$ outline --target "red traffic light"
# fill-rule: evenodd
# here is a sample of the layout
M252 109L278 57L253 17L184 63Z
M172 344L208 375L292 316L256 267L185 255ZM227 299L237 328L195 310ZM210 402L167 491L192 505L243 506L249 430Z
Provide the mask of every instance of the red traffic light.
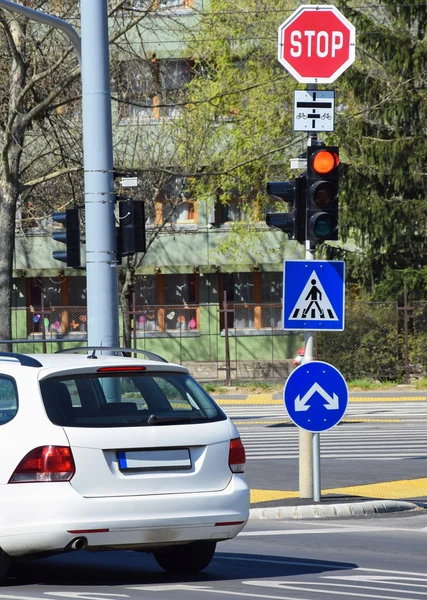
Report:
M331 173L340 163L339 154L325 149L321 149L314 153L312 157L312 161L311 165L313 170L317 173L323 175Z

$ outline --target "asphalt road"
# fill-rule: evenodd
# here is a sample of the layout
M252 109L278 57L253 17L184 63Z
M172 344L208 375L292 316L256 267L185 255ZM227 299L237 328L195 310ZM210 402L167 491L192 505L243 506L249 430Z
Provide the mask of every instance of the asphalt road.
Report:
M356 395L352 397L343 420L339 425L321 434L321 482L322 494L345 495L351 497L401 499L427 502L427 397L425 393L411 394L385 392L367 396ZM246 449L247 457L247 480L253 492L252 503L267 502L277 497L280 491L289 492L285 497L298 497L299 475L299 451L298 446L299 430L290 421L281 400L264 394L243 399L219 398L219 403L237 425Z
M383 517L327 521L252 521L235 540L221 543L211 564L205 572L193 577L178 577L163 573L151 556L132 552L111 552L92 554L80 552L15 566L5 588L0 591L0 600L47 600L66 598L81 598L87 600L129 599L134 600L205 600L218 598L291 600L349 600L353 598L393 600L420 600L427 595L427 568L426 557L427 535L427 515L423 511L404 515L394 513Z

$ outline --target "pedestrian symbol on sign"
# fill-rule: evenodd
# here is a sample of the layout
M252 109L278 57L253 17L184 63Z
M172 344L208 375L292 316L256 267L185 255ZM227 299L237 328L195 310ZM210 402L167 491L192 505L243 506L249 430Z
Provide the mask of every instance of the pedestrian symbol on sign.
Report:
M337 321L338 318L326 293L314 269L311 275L301 293L289 317L289 320L299 320L297 319L313 320L324 319L328 321Z

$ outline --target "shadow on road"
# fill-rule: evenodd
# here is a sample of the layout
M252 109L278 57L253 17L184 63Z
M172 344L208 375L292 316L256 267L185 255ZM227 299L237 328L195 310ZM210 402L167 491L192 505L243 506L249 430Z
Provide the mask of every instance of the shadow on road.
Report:
M151 555L131 551L92 553L83 551L39 560L16 562L4 587L16 588L20 586L35 585L46 587L59 586L92 586L96 588L92 593L100 592L103 586L121 586L184 583L188 584L201 582L243 579L257 579L265 577L284 577L294 575L316 574L322 572L347 570L358 568L355 563L336 562L270 555L217 552L210 566L202 573L191 576L173 576L161 570Z

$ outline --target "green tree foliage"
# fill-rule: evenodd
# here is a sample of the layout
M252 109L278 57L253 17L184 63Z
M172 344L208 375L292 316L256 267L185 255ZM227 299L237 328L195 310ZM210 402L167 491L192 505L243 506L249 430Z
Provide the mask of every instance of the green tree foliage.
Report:
M377 299L399 299L405 283L415 297L421 298L427 287L427 221L426 170L427 148L425 140L427 116L427 45L426 40L427 6L425 2L383 0L377 3L354 0L337 2L338 6L357 29L357 61L337 81L339 111L336 133L345 163L342 202L345 208L342 212L340 234L342 241L353 240L359 250L346 253L349 275Z
M230 259L235 258L238 249L254 250L263 237L259 235L260 228L249 227L247 222L264 222L265 184L270 179L285 179L292 176L289 170L289 158L302 152L305 136L295 136L292 127L292 96L296 83L277 62L277 31L279 24L291 14L294 6L287 0L249 0L237 4L228 0L212 0L207 10L201 15L199 34L186 50L187 55L193 56L195 76L189 88L189 103L183 117L182 154L187 173L195 175L192 182L195 197L228 202L239 197L248 201L243 222L235 224L227 243L221 247L221 251L228 251Z
M426 81L427 47L426 40L427 6L424 2L384 0L337 0L337 6L357 29L356 61L334 84L322 87L336 90L336 125L334 134L323 136L324 141L340 145L343 164L340 227L340 249L323 244L320 253L328 257L345 258L351 287L359 296L381 299L399 299L405 283L413 297L421 297L426 289L427 273L427 203L425 191L426 177ZM195 59L196 75L190 87L191 104L187 107L185 133L182 138L186 171L198 175L193 184L198 197L220 198L225 203L238 193L251 200L250 206L258 208L257 201L265 201L264 186L268 179L288 179L296 174L288 171L289 159L305 149L306 135L295 135L292 130L292 93L295 88L304 89L277 62L277 28L297 6L287 1L251 0L239 5L229 0L212 0L200 18L200 33L186 51ZM239 224L238 239L243 239L250 229ZM230 254L236 249L236 236L229 243ZM251 218L260 219L260 214L254 213Z

